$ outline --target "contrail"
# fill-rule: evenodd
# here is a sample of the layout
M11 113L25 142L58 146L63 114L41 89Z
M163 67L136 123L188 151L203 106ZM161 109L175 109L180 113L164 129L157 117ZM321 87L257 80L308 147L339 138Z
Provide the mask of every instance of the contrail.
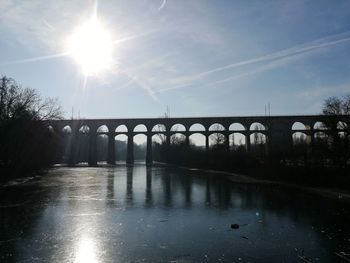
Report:
M165 5L166 3L166 0L163 0L163 1L159 8L158 9L159 12Z
M156 92L147 84L142 81L136 76L135 75L133 76L126 71L124 70L122 70L118 71L126 75L130 80L130 82L126 85L128 85L133 82L134 82L140 86L141 88L145 90L150 97L154 100L158 102L159 100L157 96L155 94Z
M117 44L128 41L134 39L150 35L156 31L157 30L153 30L148 32L136 34L124 37L125 38L117 39L112 41L112 44Z
M60 53L51 55L43 56L39 56L37 57L24 59L16 60L9 62L1 63L0 66L16 64L21 64L31 62L35 62L40 61L53 59L67 56L70 54L67 52L63 52L65 53Z
M55 29L51 24L47 22L47 20L43 18L42 21L50 30L54 31Z
M98 0L95 0L93 6L93 8L92 17L96 19L97 18L98 6Z
M273 62L283 61L296 56L313 52L322 48L329 47L344 43L350 41L350 36L347 36L349 34L349 30L347 32L318 39L299 45L289 48L254 58L230 64L199 73L188 77L188 80L181 84L174 87L170 87L162 89L157 90L156 93L160 92L184 88L193 85L192 82L206 77L211 74L231 69L238 68L244 66L251 65L264 62L269 62L268 67L260 66L257 70L253 70L234 76L225 79L212 82L217 84L249 75L264 71L272 67L271 64L275 65ZM339 38L341 36L345 36L347 37ZM210 83L206 85L212 85Z
M206 86L212 86L218 84L241 78L257 74L284 64L286 62L284 61L289 61L296 57L297 55L293 56L294 57L291 56L282 58L277 60L273 60L252 70L247 71L233 76L204 84Z
M346 42L350 41L350 36L348 37L336 40L320 43L317 44L317 42L320 42L330 38L328 37L316 40L300 45L290 48L275 52L259 57L243 61L212 69L198 74L196 77L201 77L217 72L229 69L256 63L271 60L281 59L286 57L298 55L298 54L310 52L322 48L332 46Z

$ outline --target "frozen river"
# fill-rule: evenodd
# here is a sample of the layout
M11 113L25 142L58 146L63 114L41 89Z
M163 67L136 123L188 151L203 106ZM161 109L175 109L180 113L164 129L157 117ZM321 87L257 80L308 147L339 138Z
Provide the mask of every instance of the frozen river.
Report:
M347 203L310 194L291 188L268 184L248 184L231 182L226 175L164 166L156 166L149 168L141 164L137 164L133 167L124 166L91 168L85 167L68 168L62 167L53 169L46 175L27 182L0 187L0 262L77 262L81 263L104 262L305 262L301 257L307 258L314 262L341 262L335 253L350 252L350 207ZM232 229L230 224L239 224L239 229Z

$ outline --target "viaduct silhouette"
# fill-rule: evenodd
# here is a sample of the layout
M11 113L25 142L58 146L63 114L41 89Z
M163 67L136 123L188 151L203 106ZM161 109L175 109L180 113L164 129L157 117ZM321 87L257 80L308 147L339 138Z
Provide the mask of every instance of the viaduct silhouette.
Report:
M75 145L82 132L89 135L89 165L93 166L97 165L97 136L104 134L108 136L108 155L107 162L111 164L115 164L115 136L122 134L127 135L127 155L126 162L130 164L134 163L133 148L133 136L140 134L144 134L147 138L146 163L151 165L152 161L152 136L159 134L163 134L166 139L165 144L170 146L170 137L175 134L181 134L185 136L185 143L189 147L189 137L194 134L201 134L205 136L205 150L209 151L209 137L211 134L220 133L225 137L226 148L229 152L229 135L239 133L245 136L246 148L249 153L251 142L250 135L257 133L265 135L268 154L282 155L293 143L292 135L298 131L306 135L312 146L316 134L321 132L327 134L342 132L348 136L350 133L350 115L305 115L303 116L257 116L235 117L199 117L177 118L142 118L120 119L80 119L52 120L46 121L49 128L63 136L70 136L71 150L74 154ZM173 129L174 126L183 128L179 130ZM124 131L118 128L124 126ZM138 129L141 125L144 129Z

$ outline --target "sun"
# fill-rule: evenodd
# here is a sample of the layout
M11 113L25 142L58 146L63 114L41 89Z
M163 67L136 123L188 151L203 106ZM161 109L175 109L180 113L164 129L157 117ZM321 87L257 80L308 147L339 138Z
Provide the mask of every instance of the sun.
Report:
M73 57L80 67L85 75L95 75L103 71L108 70L112 66L113 48L113 43L110 32L103 25L95 16L79 27L78 27L68 39L67 42L67 51L69 55Z

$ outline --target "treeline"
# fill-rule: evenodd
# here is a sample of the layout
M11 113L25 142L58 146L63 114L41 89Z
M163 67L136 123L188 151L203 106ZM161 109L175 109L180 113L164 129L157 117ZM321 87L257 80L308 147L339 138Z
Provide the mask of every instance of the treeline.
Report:
M196 168L218 170L246 174L259 179L264 179L290 182L304 185L333 187L350 189L349 139L342 138L337 142L330 143L331 140L321 139L316 139L312 148L310 144L303 143L306 141L297 142L282 155L274 156L268 152L266 143L261 143L250 146L250 151L243 145L232 148L228 151L224 144L216 145L212 145L207 153L204 147L197 147L193 144L188 148L184 142L168 146L160 144L156 144L153 149L153 156L155 161Z
M24 88L15 82L12 78L2 77L0 80L0 177L0 181L4 181L19 176L27 175L31 173L40 171L50 166L57 157L60 141L59 137L45 128L42 120L49 119L57 119L62 116L61 109L56 100L52 99L42 99L34 89Z

